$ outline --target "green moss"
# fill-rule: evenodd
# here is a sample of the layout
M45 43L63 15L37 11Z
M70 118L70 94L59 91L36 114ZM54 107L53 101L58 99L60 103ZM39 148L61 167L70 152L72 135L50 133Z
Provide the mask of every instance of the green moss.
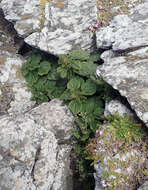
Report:
M95 164L99 160L102 166L103 167L109 169L105 173L104 171L103 176L109 186L105 190L119 190L117 189L123 190L126 188L133 190L136 186L137 180L139 183L144 176L142 170L137 172L136 168L145 168L145 163L147 162L146 158L148 145L148 138L145 136L146 134L142 125L143 124L137 123L135 119L127 115L121 116L118 113L113 116L107 116L107 124L100 126L95 137L86 148L90 158L93 158ZM144 144L143 139L146 139ZM148 169L143 169L144 172ZM138 176L138 175L140 175L140 180Z

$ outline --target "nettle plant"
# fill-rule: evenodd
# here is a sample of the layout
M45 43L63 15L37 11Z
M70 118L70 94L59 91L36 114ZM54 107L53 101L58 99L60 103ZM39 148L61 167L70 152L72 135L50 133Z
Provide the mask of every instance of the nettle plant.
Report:
M93 178L93 167L90 168L91 161L87 161L87 155L85 147L86 147L90 139L94 137L99 124L103 123L104 103L104 98L108 97L108 92L110 92L110 86L106 84L103 80L96 77L96 71L97 65L96 63L99 59L99 54L97 53L91 54L85 51L79 50L75 50L66 55L60 55L58 59L56 58L47 59L47 58L38 54L33 54L22 67L22 72L27 82L28 87L33 95L32 100L34 100L39 104L49 101L54 98L58 98L64 100L74 115L77 126L77 128L73 130L73 135L75 139L76 144L75 150L78 156L77 166L77 170L81 180L89 178L89 173ZM113 95L115 93L109 93Z

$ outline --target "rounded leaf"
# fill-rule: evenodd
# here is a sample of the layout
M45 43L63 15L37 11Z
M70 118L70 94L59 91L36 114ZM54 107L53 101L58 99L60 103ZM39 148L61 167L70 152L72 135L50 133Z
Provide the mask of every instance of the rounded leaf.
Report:
M82 84L81 88L83 96L84 95L92 95L96 93L97 86L96 85L93 81L88 79L84 84Z
M74 78L72 79L68 82L67 87L68 89L73 90L80 88L81 84L81 80L78 78Z
M79 113L80 111L80 102L75 100L73 100L69 103L69 107L70 109L75 115Z
M47 61L42 61L40 64L40 66L38 72L38 73L40 76L48 74L48 73L51 69L51 64Z

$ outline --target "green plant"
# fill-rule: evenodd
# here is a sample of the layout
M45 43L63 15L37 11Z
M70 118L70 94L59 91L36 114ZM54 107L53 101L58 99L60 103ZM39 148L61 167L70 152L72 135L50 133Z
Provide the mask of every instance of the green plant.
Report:
M23 65L22 70L24 76L27 82L27 84L33 95L32 100L35 100L38 104L49 101L50 99L57 98L63 99L74 115L77 128L73 130L73 136L75 140L75 150L78 156L77 163L77 168L79 175L80 180L89 179L93 180L93 167L90 167L91 160L87 160L86 147L90 140L90 139L94 137L99 125L103 123L104 117L103 118L104 106L104 99L108 98L109 96L108 92L113 95L111 87L107 84L100 78L97 78L95 73L96 73L97 64L96 63L99 59L99 54L97 53L91 54L85 51L79 50L75 50L66 55L60 55L58 60L55 58L47 58L38 54L34 54L28 58L27 62ZM89 189L93 188L90 183L91 188L87 188Z
M117 113L114 115L108 115L104 125L100 125L96 133L96 137L92 139L87 146L86 149L88 155L88 159L93 159L93 163L95 163L99 160L102 167L109 169L102 173L103 177L109 185L105 190L110 190L115 189L113 190L121 189L121 190L125 189L125 181L128 188L132 183L131 189L133 189L136 185L138 177L135 177L137 173L135 169L139 163L139 168L144 168L145 166L143 163L138 161L141 159L141 154L147 155L147 145L143 143L143 139L147 139L143 125L136 120L131 116L126 115L126 114L122 116ZM133 150L140 153L136 154L133 154ZM119 168L123 171L121 172L117 172ZM114 178L110 177L114 175ZM116 154L118 156L116 159ZM143 178L144 175L141 174Z
M64 80L61 80L60 76L56 71L58 66L54 63L58 60L54 59L46 60L45 58L38 54L33 54L32 56L28 58L27 62L23 65L22 70L24 76L27 82L27 84L29 88L33 95L32 100L34 100L39 104L43 103L44 102L48 102L50 99L57 98L63 93L66 87L66 83L68 83Z

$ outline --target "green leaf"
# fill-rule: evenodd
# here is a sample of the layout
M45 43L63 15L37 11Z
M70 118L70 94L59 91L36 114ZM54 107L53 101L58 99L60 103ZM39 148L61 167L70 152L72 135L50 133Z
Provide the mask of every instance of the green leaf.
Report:
M58 87L56 86L54 90L50 93L48 93L48 96L52 99L56 98L60 98L60 96L63 92L65 89L65 87L64 86Z
M39 97L38 96L37 103L40 104L44 102L48 102L49 101L48 97L43 94Z
M81 88L83 96L84 95L92 95L96 92L96 88L97 88L95 83L91 80L88 79L84 84L82 84Z
M44 92L46 89L45 90L45 85L47 78L46 77L42 77L40 78L39 78L37 82L34 86L38 91Z
M104 109L100 107L97 107L94 111L94 116L96 116L101 117L99 116L103 115L104 111Z
M48 72L47 78L50 80L58 80L60 77L59 73L57 71L57 67L53 65L51 69L52 70Z
M86 134L81 137L81 140L84 142L89 139L89 133Z
M48 74L48 73L51 69L51 64L47 61L42 61L40 64L39 71L38 69L38 74L41 76Z
M95 107L95 100L92 96L92 98L90 98L86 101L85 106L85 111L88 113L94 112L93 111Z
M37 54L33 54L29 60L28 58L28 61L29 65L28 63L29 68L27 68L31 71L32 71L40 67L39 64L41 60L41 55Z
M27 63L25 63L22 67L22 69L21 70L24 76L24 77L31 71L29 71Z
M81 61L85 60L88 60L90 56L91 55L87 52L82 50L74 50L69 54L71 58L71 59L78 60L83 60Z
M29 86L31 86L37 82L38 78L37 72L31 72L33 73L29 72L25 77L26 80Z
M67 70L65 69L63 69L60 74L61 78L66 78L67 76Z
M78 114L80 110L80 102L75 100L73 100L69 103L69 107L71 111L75 114Z
M45 87L46 91L51 93L55 88L56 84L56 81L53 81L47 80L45 84Z
M67 100L71 100L72 99L70 90L68 89L66 89L60 97L60 99Z
M82 82L81 79L77 78L74 78L70 80L67 85L67 88L71 90L79 89L81 85Z
M94 62L98 61L100 58L100 54L98 53L94 53L90 55L90 60Z
M87 63L83 61L84 62L77 60L73 60L71 63L71 67L74 69L79 71L80 69L81 71L82 65L83 64Z
M72 131L72 135L77 139L80 139L81 138L80 133L78 129L76 129Z

